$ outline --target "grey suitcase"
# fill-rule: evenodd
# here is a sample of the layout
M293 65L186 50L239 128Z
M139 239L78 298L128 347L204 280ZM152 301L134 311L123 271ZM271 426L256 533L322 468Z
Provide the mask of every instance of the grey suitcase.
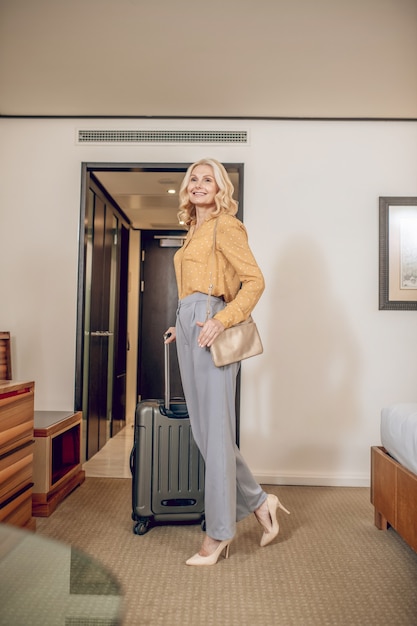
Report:
M139 535L145 534L151 527L160 522L200 522L204 530L204 461L193 439L185 400L170 400L169 361L169 344L164 344L165 394L164 400L145 400L138 403L135 414L134 441L130 457L130 468L132 476L132 518L135 522L133 532Z

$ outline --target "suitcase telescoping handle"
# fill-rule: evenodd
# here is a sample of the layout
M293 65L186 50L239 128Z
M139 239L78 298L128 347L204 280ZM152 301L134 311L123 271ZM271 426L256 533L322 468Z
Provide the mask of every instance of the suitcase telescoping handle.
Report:
M188 418L188 413L186 405L184 401L177 404L175 402L171 404L170 391L170 344L166 344L165 341L170 337L171 333L165 333L163 337L164 339L164 384L165 388L164 395L164 404L161 410L166 417L177 418Z
M164 385L165 389L164 394L164 404L165 408L170 409L170 363L169 344L165 344L165 340L168 339L171 335L170 331L164 334Z

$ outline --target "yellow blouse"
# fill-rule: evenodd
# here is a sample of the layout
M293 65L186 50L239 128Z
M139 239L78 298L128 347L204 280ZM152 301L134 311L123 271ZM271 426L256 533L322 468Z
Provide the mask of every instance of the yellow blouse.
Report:
M263 275L249 247L246 229L240 220L229 214L223 214L205 221L197 231L192 225L183 246L174 255L174 264L177 281L179 300L195 292L208 293L211 270L213 287L212 295L222 297L226 303L226 307L214 316L227 328L247 319L258 301L265 287ZM215 255L213 259L213 233L216 220L218 220Z

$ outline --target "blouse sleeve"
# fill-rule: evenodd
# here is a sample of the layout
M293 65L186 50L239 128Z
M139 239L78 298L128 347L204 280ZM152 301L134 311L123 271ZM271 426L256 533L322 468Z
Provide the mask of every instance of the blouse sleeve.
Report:
M226 279L230 277L240 284L237 294L226 306L223 310L214 316L227 328L241 322L248 318L263 292L265 287L264 277L257 263L249 246L246 228L239 220L228 216L228 219L219 219L216 238L216 247L224 257L226 261Z

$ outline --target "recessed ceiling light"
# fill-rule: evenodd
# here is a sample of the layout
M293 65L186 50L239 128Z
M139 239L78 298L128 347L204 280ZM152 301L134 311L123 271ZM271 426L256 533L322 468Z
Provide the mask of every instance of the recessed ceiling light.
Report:
M168 188L167 193L171 194L175 194L176 192L176 190L174 189L169 189Z

